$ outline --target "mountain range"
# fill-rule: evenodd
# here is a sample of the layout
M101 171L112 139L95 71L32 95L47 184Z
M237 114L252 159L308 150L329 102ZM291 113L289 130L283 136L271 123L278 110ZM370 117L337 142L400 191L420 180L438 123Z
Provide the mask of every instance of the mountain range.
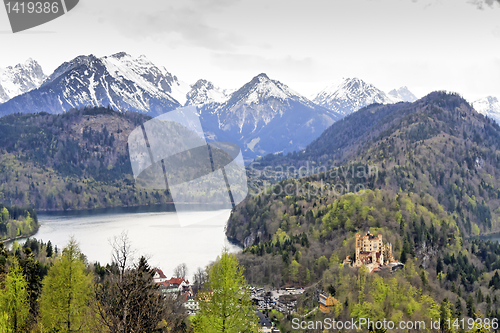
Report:
M190 88L180 82L163 68L157 67L144 57L134 58L124 53L120 53L110 56L98 58L93 55L85 56L80 56L59 66L39 87L21 95L15 97L0 105L0 115L19 112L24 113L36 113L44 111L53 114L58 114L73 108L85 106L110 106L115 109L147 113L153 116L158 115L181 106L174 96L181 97ZM178 92L183 89L183 93Z
M116 110L141 112L153 117L183 106L196 105L207 139L214 141L229 141L239 144L247 161L271 153L286 153L303 149L333 123L354 112L373 103L388 104L403 102L412 102L417 99L406 86L386 93L358 78L343 79L340 83L328 86L310 99L294 91L281 82L270 78L264 73L257 75L239 89L233 90L221 89L203 78L190 86L160 66L156 66L144 56L135 57L122 52L110 56L98 57L91 55L77 57L59 66L48 78L38 63L30 59L26 63L0 70L0 116L15 113L37 113L42 111L53 114L63 113L72 108L95 106L109 106ZM477 103L478 110L498 120L498 104Z
M232 93L224 101L206 103L199 106L202 123L209 137L221 141L230 141L238 143L243 150L245 157L251 158L276 152L288 152L303 148L312 140L317 137L329 126L342 117L339 113L319 106L291 89L283 83L271 79L265 74L259 74L241 88Z

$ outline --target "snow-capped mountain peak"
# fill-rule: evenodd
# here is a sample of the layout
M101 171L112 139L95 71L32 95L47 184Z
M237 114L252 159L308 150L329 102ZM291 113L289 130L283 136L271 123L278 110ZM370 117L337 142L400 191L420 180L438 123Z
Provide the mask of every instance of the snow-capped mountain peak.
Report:
M119 77L123 77L139 84L144 87L148 87L148 91L155 95L161 96L164 92L168 94L182 106L186 101L186 94L190 89L189 85L181 81L174 75L169 72L163 67L158 67L148 59L144 54L136 58L124 52L121 52L102 59L112 74L114 73Z
M24 63L13 66L15 67L10 66L4 69L0 68L0 103L3 103L16 96L37 88L41 85L45 78L42 68L36 61L29 57Z
M215 140L224 140L231 138L240 144L247 156L253 157L275 151L273 147L280 147L279 151L293 151L305 147L306 142L311 141L336 120L340 118L339 114L319 106L297 93L281 82L270 78L263 73L254 77L239 89L235 91L222 103L204 103L200 110L200 115L205 127L208 131L209 137ZM197 92L202 102L208 100L207 95L218 91L209 81L200 80L193 87L192 92ZM300 132L300 137L294 134Z
M497 123L500 124L500 102L498 98L493 96L489 96L475 101L472 104L475 110L484 115L496 120Z
M245 105L257 104L268 101L269 99L273 99L283 101L289 99L303 102L304 103L310 103L310 101L284 84L278 81L270 79L264 72L255 77L241 88L233 93L230 100L227 102L230 104L247 104Z
M417 97L405 86L403 86L398 89L394 89L389 92L388 95L389 97L394 99L397 103L397 101L409 102L413 102L417 100Z
M223 90L217 87L211 82L203 79L199 79L196 83L192 85L190 91L186 95L186 100L185 105L193 105L198 106L206 104L223 103L228 100L229 94L227 90Z
M375 103L388 104L393 102L383 91L368 83L358 78L345 78L338 85L334 84L330 85L317 94L313 101L324 107L342 114L347 115L360 109L368 105Z
M60 65L42 84L47 84L55 80L62 75L72 70L81 66L89 66L93 62L99 59L92 54L88 55L82 55Z

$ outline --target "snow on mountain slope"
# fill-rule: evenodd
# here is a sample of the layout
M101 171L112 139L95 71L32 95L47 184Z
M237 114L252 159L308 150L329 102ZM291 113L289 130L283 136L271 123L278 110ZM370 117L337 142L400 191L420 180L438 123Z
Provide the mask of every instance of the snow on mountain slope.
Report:
M206 80L200 79L196 83L192 85L190 91L186 95L186 101L183 105L192 105L199 106L205 104L219 103L223 103L228 100L231 92L227 90L223 90L215 86L214 86L212 82Z
M0 103L3 103L14 97L39 87L45 78L42 68L36 61L30 58L25 63L16 65L15 67L10 66L4 69L0 68Z
M269 78L266 74L260 74L231 94L225 102L219 103L206 104L199 109L205 127L212 133L214 138L220 141L229 139L241 145L245 158L251 158L279 151L286 152L294 151L302 148L317 137L329 126L342 115L317 105L280 82Z
M368 83L356 78L348 78L342 80L340 84L333 84L325 88L314 97L313 101L319 105L326 108L340 113L345 116L350 114L366 106L374 103L387 104L394 103L394 100L387 96L383 91Z
M472 103L474 109L480 113L493 119L500 125L500 102L497 97L489 96L478 100Z
M186 85L163 68L159 68L152 63L144 56L135 58L123 52L109 56L98 58L92 55L86 56L80 56L59 66L54 72L39 88L0 105L0 114L6 114L16 112L35 112L46 111L52 113L60 113L74 107L91 106L110 106L117 109L148 113L154 116L171 110L182 105L174 96L184 101L187 90Z
M399 101L408 102L413 102L417 100L417 97L405 86L403 87L398 88L400 89L394 89L392 90L387 94L389 98L394 98L395 102Z
M313 110L318 107L306 98L293 91L287 86L278 81L272 80L265 74L263 73L257 76L238 90L234 92L231 96L220 108L219 128L231 127L235 125L239 128L240 133L250 131L254 132L260 127L259 123L267 124L277 117L282 117L291 107L294 104ZM337 116L331 116L330 125ZM325 109L322 113L329 114Z

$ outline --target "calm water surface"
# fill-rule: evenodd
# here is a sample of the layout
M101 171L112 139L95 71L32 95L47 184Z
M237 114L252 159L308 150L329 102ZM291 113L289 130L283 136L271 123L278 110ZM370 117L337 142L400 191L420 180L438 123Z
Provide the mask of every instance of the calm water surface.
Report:
M148 209L135 208L129 209L108 209L100 212L82 212L39 214L40 229L34 237L45 242L50 241L60 249L66 245L69 239L73 235L79 243L82 251L87 257L90 262L98 261L102 264L111 262L111 249L110 240L124 231L128 232L128 236L136 252L136 256L145 255L150 257L149 261L150 265L160 267L170 279L175 267L182 262L186 263L189 270L188 274L190 278L198 267L204 267L219 256L224 246L228 247L231 253L241 250L238 246L230 243L225 235L225 226L230 214L230 210L220 210L183 212L183 218L191 219L193 224L186 227L181 227L177 218L177 214L170 209L154 208L161 211L152 211Z

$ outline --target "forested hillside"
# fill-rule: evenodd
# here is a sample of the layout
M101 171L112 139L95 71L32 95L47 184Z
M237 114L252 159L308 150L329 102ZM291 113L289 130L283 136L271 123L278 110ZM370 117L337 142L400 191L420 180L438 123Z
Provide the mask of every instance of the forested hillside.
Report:
M387 106L375 105L361 110L329 128L323 135L301 152L284 156L269 156L258 161L260 169L251 170L257 194L249 197L234 209L227 227L227 235L240 241L247 248L240 256L249 284L281 286L314 286L299 302L305 314L318 302L314 290L332 293L340 302L335 311L342 318L394 318L398 320L435 317L446 318L477 317L479 312L491 319L498 316L500 278L495 270L500 269L500 253L496 243L467 239L472 236L499 230L500 168L500 128L490 120L477 113L459 95L436 92L414 103L402 103ZM369 230L375 235L382 234L384 242L392 243L394 258L407 265L403 270L390 274L388 270L368 275L364 271L341 265L347 255L354 257L356 233L364 233ZM305 176L279 180L293 175L285 170L297 170L301 165ZM321 172L310 175L311 165ZM313 319L321 319L324 315L316 313Z
M30 206L40 210L88 209L118 206L134 206L170 202L169 196L163 191L136 189L128 154L127 145L128 134L151 117L131 112L120 113L107 108L86 108L78 110L72 110L62 115L50 115L45 113L24 115L16 114L0 118L0 201L9 205Z
M500 127L493 121L476 112L467 102L458 95L441 92L435 92L413 103L400 103L393 105L373 105L357 112L334 124L303 151L285 156L270 155L261 159L253 168L260 181L273 181L293 174L279 171L291 167L306 169L315 166L315 170L323 171L335 167L341 167L328 182L333 184L346 178L343 174L354 164L363 163L365 173L371 170L374 178L367 188L387 189L394 193L405 192L431 194L446 211L457 214L457 221L467 235L500 231L500 150ZM276 172L261 172L265 167Z

